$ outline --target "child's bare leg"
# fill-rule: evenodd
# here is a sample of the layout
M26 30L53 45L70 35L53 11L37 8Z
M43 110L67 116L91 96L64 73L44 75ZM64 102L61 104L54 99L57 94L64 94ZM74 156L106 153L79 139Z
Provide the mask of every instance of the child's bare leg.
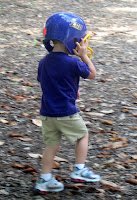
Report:
M77 141L76 148L75 153L76 151L76 157L75 166L71 174L72 181L77 182L97 182L101 180L99 179L101 179L99 175L92 173L94 172L89 169L89 168L85 166L85 161L87 156L88 146L88 134L86 135L82 138Z
M51 173L52 169L52 165L53 165L54 158L58 150L59 146L60 145L57 145L53 146L47 146L43 154L42 163L42 174L44 174Z
M75 164L84 164L87 156L88 148L88 134L86 134L86 135L77 141L75 151L76 161L75 159Z
M54 145L56 146L47 146L47 147L44 152L42 160L42 172L39 179L37 181L35 188L36 193L41 194L46 194L48 192L58 192L64 190L64 184L58 181L53 177L51 172L52 170L53 161L57 151L59 147L59 145Z

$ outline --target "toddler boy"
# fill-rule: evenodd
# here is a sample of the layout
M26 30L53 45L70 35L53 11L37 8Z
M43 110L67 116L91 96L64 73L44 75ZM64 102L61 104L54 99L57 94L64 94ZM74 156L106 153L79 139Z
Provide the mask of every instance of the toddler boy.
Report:
M88 43L84 39L87 34L86 26L83 20L79 16L69 13L56 13L49 18L45 24L44 33L45 39L44 44L49 53L40 61L38 69L38 76L37 78L41 85L42 93L41 109L40 112L42 123L42 132L46 147L42 160L42 172L36 184L35 188L36 192L43 194L49 192L58 192L64 190L64 185L52 176L52 165L56 154L58 150L62 135L64 135L69 142L72 143L76 142L75 155L75 166L71 175L72 182L95 182L100 181L100 176L93 173L89 168L85 166L85 161L87 156L88 146L88 131L82 118L79 114L75 104L78 95L79 81L80 77L87 79L94 79L96 75L96 71L94 66L89 58L87 54ZM79 58L71 57L69 54L78 56ZM51 43L52 40L53 46Z

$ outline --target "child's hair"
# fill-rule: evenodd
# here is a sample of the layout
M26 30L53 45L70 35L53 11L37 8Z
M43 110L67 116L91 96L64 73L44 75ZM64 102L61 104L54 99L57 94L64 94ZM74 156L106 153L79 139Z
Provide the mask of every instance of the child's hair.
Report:
M51 40L55 46L57 44L61 44L63 43L59 40L53 39Z

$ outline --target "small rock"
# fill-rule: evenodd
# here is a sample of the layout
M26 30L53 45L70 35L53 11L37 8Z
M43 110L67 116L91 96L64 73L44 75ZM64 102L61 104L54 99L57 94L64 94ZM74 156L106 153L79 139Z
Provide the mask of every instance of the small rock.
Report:
M30 147L24 147L26 148L22 148L25 150L30 150Z
M120 165L116 165L115 167L120 170L124 170L126 168L124 166Z
M103 110L100 112L106 114L110 114L114 113L114 110L110 109L111 110Z
M1 196L2 195L9 195L9 194L6 190L2 189L0 191Z
M2 146L5 142L4 141L0 141L0 146Z
M117 195L116 198L121 199L123 197L121 195Z

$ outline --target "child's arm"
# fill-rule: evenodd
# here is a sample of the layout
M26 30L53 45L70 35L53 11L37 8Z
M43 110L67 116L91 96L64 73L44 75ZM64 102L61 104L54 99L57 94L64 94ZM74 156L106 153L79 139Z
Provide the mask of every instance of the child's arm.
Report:
M88 65L90 70L90 73L88 77L86 78L89 79L94 79L96 76L96 70L93 64L87 55L87 50L88 44L86 40L85 43L83 37L81 40L81 46L77 41L76 43L78 51L77 49L77 52L74 48L73 51L75 54L76 55L80 57L82 61Z
M78 100L80 97L80 93L78 89L77 98Z

